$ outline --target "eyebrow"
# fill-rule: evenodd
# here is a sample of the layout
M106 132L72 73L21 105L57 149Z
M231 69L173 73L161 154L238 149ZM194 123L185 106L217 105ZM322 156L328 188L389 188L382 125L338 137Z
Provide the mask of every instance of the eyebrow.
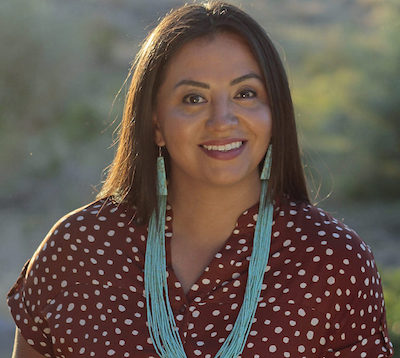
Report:
M180 86L185 85L191 86L198 87L206 89L209 89L210 87L207 83L191 80L185 79L180 81L173 87L176 88Z
M234 85L239 83L248 79L250 79L254 78L260 80L262 83L263 81L262 77L255 73L252 72L245 75L239 77L235 79L230 82L230 85Z
M174 89L180 86L185 85L203 88L206 89L210 89L210 85L206 83L198 81L186 79L179 81L174 87ZM262 83L263 81L262 77L255 73L252 73L252 72L245 75L239 77L231 81L230 84L232 86L248 79L250 79L254 78L260 80Z

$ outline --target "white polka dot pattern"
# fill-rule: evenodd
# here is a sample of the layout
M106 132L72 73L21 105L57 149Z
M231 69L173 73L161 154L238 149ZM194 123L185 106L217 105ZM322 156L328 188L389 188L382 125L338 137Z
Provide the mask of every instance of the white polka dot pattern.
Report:
M24 269L8 296L8 302L15 321L25 339L40 353L47 357L157 357L146 326L146 310L143 276L146 233L146 227L132 224L133 210L123 205L100 201L67 215L55 225ZM256 313L242 357L392 357L393 349L388 337L381 283L370 248L350 229L321 210L306 204L283 201L274 205L274 221L270 256ZM240 215L232 234L186 295L172 269L170 244L173 215L171 208L167 210L166 246L169 294L179 333L188 357L213 357L232 329L243 300L258 204Z

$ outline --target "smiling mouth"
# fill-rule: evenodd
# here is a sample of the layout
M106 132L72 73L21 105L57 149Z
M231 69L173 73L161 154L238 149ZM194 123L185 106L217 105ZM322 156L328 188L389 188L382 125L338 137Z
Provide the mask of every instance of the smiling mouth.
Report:
M243 141L237 141L228 144L222 145L202 145L200 146L209 151L213 151L226 152L231 150L240 148L244 143Z

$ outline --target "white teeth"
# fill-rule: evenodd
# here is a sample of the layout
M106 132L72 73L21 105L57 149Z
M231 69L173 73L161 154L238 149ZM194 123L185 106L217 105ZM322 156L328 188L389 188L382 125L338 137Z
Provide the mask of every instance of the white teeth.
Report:
M203 145L204 148L211 151L221 151L223 152L238 148L243 145L243 142L241 141L236 141L238 142L234 142L224 145Z

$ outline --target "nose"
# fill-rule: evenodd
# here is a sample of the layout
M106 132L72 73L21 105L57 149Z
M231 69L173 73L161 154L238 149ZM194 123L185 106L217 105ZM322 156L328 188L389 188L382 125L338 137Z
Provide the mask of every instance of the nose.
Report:
M219 131L223 131L232 128L238 124L238 119L235 114L233 110L232 105L227 98L221 98L212 102L210 113L207 122L207 127L211 130Z

